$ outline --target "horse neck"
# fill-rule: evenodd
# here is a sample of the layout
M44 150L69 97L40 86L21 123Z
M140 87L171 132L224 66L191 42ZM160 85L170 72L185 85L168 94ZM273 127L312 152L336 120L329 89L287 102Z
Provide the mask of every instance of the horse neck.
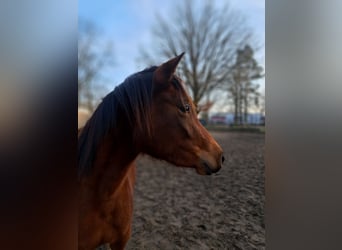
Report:
M93 173L88 177L86 182L90 185L90 187L93 191L96 198L105 200L110 198L115 192L125 178L130 167L134 165L134 162L138 154L138 151L134 145L132 138L132 132L124 126L120 126L121 129L107 136L99 146L93 168Z

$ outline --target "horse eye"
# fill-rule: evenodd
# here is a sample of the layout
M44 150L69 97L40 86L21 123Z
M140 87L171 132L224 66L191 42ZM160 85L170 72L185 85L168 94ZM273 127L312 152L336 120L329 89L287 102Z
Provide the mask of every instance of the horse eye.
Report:
M190 112L190 105L188 104L183 105L185 106L180 106L179 109L184 113Z
M190 105L189 104L185 104L184 107L185 112L189 112L190 110Z

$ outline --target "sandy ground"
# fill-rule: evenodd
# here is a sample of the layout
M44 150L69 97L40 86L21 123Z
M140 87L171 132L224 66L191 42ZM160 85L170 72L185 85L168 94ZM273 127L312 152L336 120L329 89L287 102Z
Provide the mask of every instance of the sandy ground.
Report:
M133 229L132 235L126 249L130 250L135 249L239 249L265 249L264 197L264 135L260 134L216 132L214 136L225 151L226 162L219 173L212 176L198 176L194 170L174 167L164 162L158 161L145 156L138 160L137 180L135 194Z

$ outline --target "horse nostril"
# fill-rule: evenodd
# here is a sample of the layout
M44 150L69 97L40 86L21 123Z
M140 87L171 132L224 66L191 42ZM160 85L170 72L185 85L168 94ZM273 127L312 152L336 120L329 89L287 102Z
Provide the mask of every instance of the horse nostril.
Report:
M224 163L225 159L224 155L223 157L222 155L222 163Z

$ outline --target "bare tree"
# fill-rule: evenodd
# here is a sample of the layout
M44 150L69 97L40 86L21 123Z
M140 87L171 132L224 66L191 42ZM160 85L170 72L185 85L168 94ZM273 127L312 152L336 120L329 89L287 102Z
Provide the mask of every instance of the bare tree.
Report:
M208 1L202 5L195 7L194 1L183 1L181 5L175 7L175 9L170 11L170 15L166 17L159 17L155 27L153 27L153 36L158 45L156 55L166 57L172 57L182 52L186 52L184 59L180 62L179 72L185 80L185 83L188 87L192 96L195 106L201 103L206 106L213 101L209 96L212 91L229 80L234 62L236 50L244 46L251 39L251 31L247 28L243 16L229 5L227 5L223 8L216 8L212 1ZM143 51L141 58L150 63L156 62L149 52Z
M238 49L237 52L236 61L232 69L233 69L232 76L231 80L227 82L228 86L228 91L233 99L234 107L234 124L243 124L247 123L248 110L250 106L251 100L254 100L254 104L257 106L259 103L259 98L260 94L258 91L259 85L254 83L253 81L264 77L263 73L263 69L257 62L254 57L254 52L252 48L248 44L242 49Z
M95 109L97 100L104 86L100 83L102 79L101 78L103 72L108 66L113 65L113 56L112 43L101 39L98 28L91 22L80 18L79 24L78 45L78 105L86 108L91 112Z

